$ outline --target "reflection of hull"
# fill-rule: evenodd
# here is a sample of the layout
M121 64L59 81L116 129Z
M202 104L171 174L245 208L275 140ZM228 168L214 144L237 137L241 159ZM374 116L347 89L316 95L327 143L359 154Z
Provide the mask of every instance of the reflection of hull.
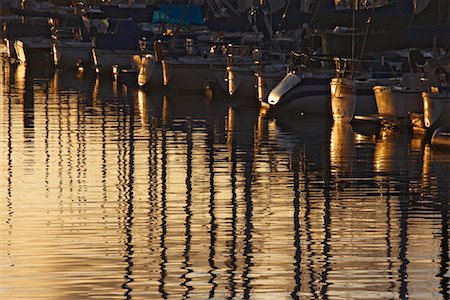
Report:
M150 54L138 58L138 62L139 68L138 75L138 85L140 86L159 87L163 87L162 70L161 63L156 62Z
M409 113L413 112L422 113L422 101L420 95L420 91L416 90L405 89L394 87L380 86L376 86L373 88L375 95L379 116L383 118L398 120L409 120Z
M281 128L290 132L295 133L295 135L306 139L307 138L309 145L323 145L329 142L330 138L330 119L325 116L308 116L308 115L299 117L295 115L282 114L277 116L276 117L276 124ZM290 145L294 147L298 146L298 140L292 138L288 136L288 139L283 139L283 135L278 135L277 140L286 146ZM326 149L327 153L328 156L328 149Z
M348 123L335 122L332 127L330 143L330 161L332 165L334 172L352 172L352 165L355 161L356 154L355 147L355 143L354 132L351 125Z
M329 116L330 112L330 91L329 84L330 78L303 78L292 73L288 73L278 85L269 93L268 102L274 110L279 111L287 112L295 114L312 115L325 115Z
M196 58L169 60L165 60L163 63L163 77L164 85L174 89L194 91L202 91L216 81L215 75L211 68L211 62L200 57Z
M30 38L25 38L17 39L14 44L14 48L18 58L20 62L25 63L28 65L33 64L37 64L41 65L46 64L50 64L51 60L50 56L51 50L51 43L50 39L41 37L34 37Z
M53 44L53 60L54 64L60 68L65 69L73 68L79 66L87 67L91 65L91 43L81 42L60 42Z
M112 72L112 67L116 65L122 68L131 68L133 65L132 57L139 51L131 50L112 50L100 49L92 48L92 55L93 63L94 67L98 68L106 72Z
M433 93L423 92L422 95L423 100L424 120L424 124L426 128L446 127L450 126L450 93Z
M333 120L338 121L342 121L349 122L353 119L356 107L357 95L355 81L349 79L343 78L333 78L330 83L331 91L331 104Z
M167 124L171 124L173 119L180 120L187 117L202 119L210 118L215 115L225 116L228 109L228 103L212 102L207 98L200 94L190 93L177 93L177 91L165 90L168 92L152 92L148 93L141 90L138 98L140 107L143 111L140 112L145 115L145 120L159 119Z
M413 172L406 163L408 159L411 149L411 134L399 131L389 132L382 133L382 138L378 140L375 146L374 161L374 171L378 173L395 172ZM398 163L401 161L405 163Z

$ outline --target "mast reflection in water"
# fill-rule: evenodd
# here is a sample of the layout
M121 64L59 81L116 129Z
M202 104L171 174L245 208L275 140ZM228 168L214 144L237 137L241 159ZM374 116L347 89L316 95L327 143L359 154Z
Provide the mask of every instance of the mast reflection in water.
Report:
M404 298L449 299L449 258L448 233L450 178L450 154L436 152L423 142L423 138L401 132L331 123L326 119L301 117L294 120L270 119L257 109L242 105L232 105L225 99L209 99L196 95L138 91L107 80L91 78L80 79L73 74L35 74L21 66L15 67L1 61L0 110L0 178L2 277L1 298L51 299L96 298L108 299L207 298L333 298Z

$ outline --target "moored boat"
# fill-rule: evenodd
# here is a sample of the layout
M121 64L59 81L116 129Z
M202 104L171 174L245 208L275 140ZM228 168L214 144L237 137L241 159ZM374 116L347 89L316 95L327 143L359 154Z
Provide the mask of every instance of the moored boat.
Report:
M410 115L412 113L423 113L422 97L421 93L429 88L427 82L420 73L407 73L402 76L400 84L387 86L379 85L372 87L375 95L378 110L378 114L381 119L385 119L387 122L397 124L405 124L409 125Z
M331 93L331 108L332 116L334 121L349 122L353 119L355 112L357 97L357 93L355 81L351 79L343 77L336 77L331 79L330 85Z
M331 109L332 117L334 121L343 122L350 122L353 120L355 113L357 97L357 92L356 83L354 78L355 72L355 65L357 62L353 59L341 58L334 58L336 66L336 77L332 78L330 83ZM350 71L346 69L350 66Z
M205 57L198 55L194 55L190 56L164 58L162 64L163 84L173 89L191 91L202 91L216 82L216 78L212 69L212 65L220 64L225 65L225 61L219 57Z
M285 113L290 113L302 115L330 115L330 83L331 75L326 73L320 74L309 73L305 72L301 73L289 72L276 87L272 89L267 98L267 102L273 111L282 111Z
M15 52L16 52L18 60L22 63L26 64L29 66L34 64L45 65L45 64L50 65L51 63L51 40L48 38L40 36L35 37L27 37L16 39L14 43Z
M91 49L92 45L88 35L88 30L84 24L82 16L73 14L58 18L52 18L50 21L53 26L52 31L52 49L53 61L56 66L61 69L69 69L78 67L82 67L86 68L90 66L92 62L91 55Z
M67 69L74 68L80 66L85 67L85 68L90 66L92 61L91 56L91 42L75 41L58 41L53 43L52 47L53 61L55 65L59 68L63 69Z
M137 55L133 57L134 61L138 64L138 71L137 80L138 86L142 87L146 86L151 87L163 87L162 70L161 62L159 62L153 54L147 53L143 55Z
M434 147L439 148L450 150L450 127L439 127L434 131L431 139L431 143Z
M266 100L274 112L278 113L300 115L323 115L330 116L330 81L334 74L334 70L328 69L322 67L322 62L320 57L310 57L302 53L292 52L292 58L291 65L287 73L284 77L269 93Z
M143 38L150 39L151 33L143 30L131 19L108 19L108 29L104 32L99 32L94 34L93 39L92 58L94 68L99 72L111 72L113 67L116 66L120 69L134 67L133 56L141 53L140 45L139 41Z
M441 127L450 127L450 95L448 91L446 92L441 92L437 93L425 92L422 93L423 104L424 118L424 124L425 128L430 129Z
M8 57L14 59L18 59L14 44L17 39L30 38L35 38L36 40L45 38L50 40L50 27L48 24L46 19L42 18L28 18L26 23L17 20L13 20L4 24L3 32L4 40L6 45Z

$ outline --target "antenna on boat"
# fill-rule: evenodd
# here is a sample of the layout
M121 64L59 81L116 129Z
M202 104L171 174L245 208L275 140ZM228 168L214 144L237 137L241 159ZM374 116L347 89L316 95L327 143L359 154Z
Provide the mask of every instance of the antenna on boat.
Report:
M365 46L367 39L369 29L372 19L374 15L375 10L375 6L373 6L371 14L372 15L368 18L367 23L366 29L363 42L361 49L360 56L360 61L362 58Z
M356 15L356 11L358 3L358 0L354 0L354 3L352 13L352 51L351 68L351 72L350 76L353 77L355 69L354 71L354 69L355 61L354 63L355 55L355 39Z

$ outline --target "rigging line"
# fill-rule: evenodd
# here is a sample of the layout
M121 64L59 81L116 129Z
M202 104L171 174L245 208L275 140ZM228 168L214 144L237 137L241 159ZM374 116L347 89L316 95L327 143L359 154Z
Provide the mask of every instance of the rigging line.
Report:
M311 29L317 16L320 9L321 2L318 0L314 0L310 6L311 7L313 7L313 12L310 20L309 25L306 29L305 37L311 36L310 35Z
M181 25L185 18L187 14L187 11L190 6L192 2L192 0L189 0L188 4L187 4L182 16L180 20L179 19L179 23L176 28L173 36L171 40L168 48L173 50L175 43L175 39L181 27Z
M313 13L311 17L310 23L308 29L309 30L313 24L314 20L317 16L318 12L320 8L320 3L322 3L318 0L314 0L313 4L317 4L313 6L315 7L314 8Z
M355 76L354 75L354 71L355 61L354 63L355 55L355 33L356 13L356 4L358 0L355 0L353 4L352 17L352 51L351 71L351 77Z
M238 10L226 0L220 0L220 2L226 6L234 13L238 16L240 16L240 14Z
M375 5L372 9L371 15L367 21L367 24L365 33L363 41L362 47L361 47L360 60L362 59L366 43L369 29L370 25L371 22L374 15L375 9Z
M429 10L433 8L432 0L430 0L426 5L419 13L422 14L425 12L425 13ZM413 10L411 17L408 27L409 28L413 25L415 14L416 16L416 12L414 11ZM440 15L441 9L441 0L437 0L439 1L437 5L438 5L439 20L440 18L441 20L441 13ZM449 0L445 0L443 1L447 1ZM426 14L425 15L426 17ZM439 22L440 24L440 21Z
M410 21L408 25L408 29L412 26L414 21L415 11L413 11L411 15ZM398 10L397 11L398 13Z
M282 21L285 18L289 10L289 8L292 2L292 0L288 0L288 3L286 4L284 12L281 19ZM281 24L281 20L279 24L276 25L280 25Z

